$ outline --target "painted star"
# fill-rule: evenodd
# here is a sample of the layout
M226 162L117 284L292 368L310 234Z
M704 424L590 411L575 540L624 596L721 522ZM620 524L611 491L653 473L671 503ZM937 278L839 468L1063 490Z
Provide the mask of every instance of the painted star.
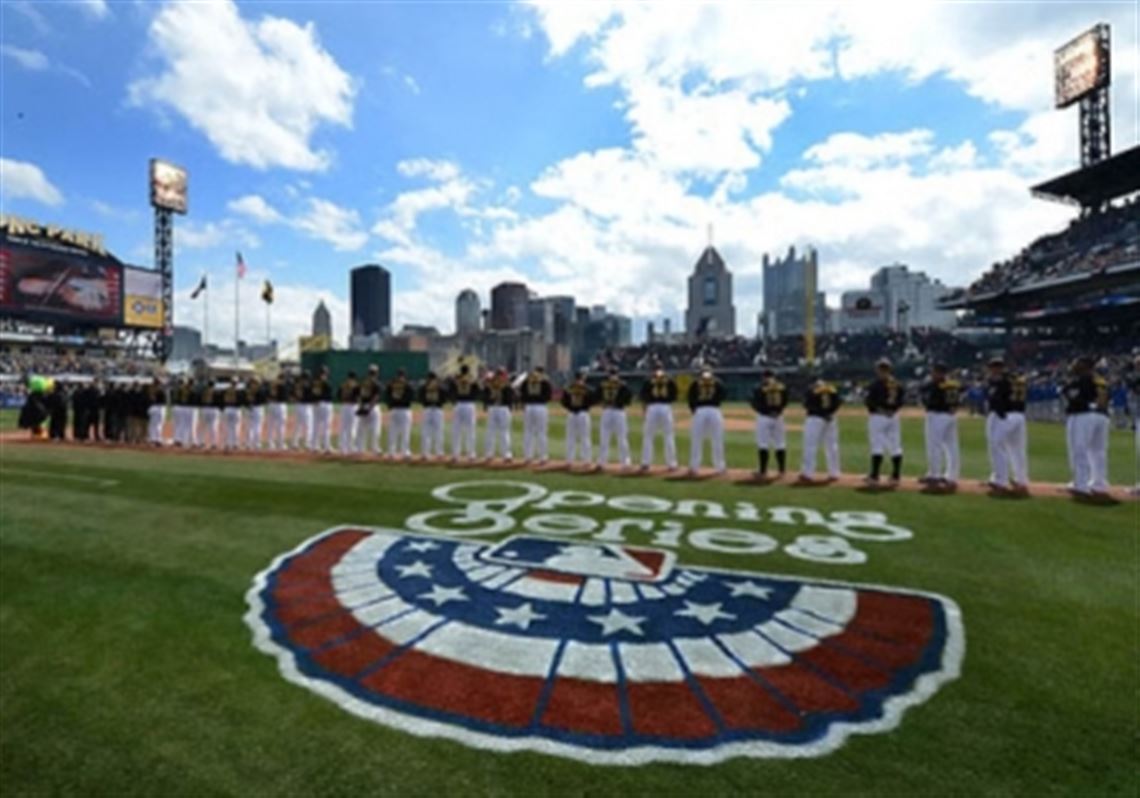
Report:
M673 614L682 617L690 617L700 621L707 626L719 619L731 620L737 618L733 614L722 612L722 603L702 604L685 600L686 609L677 611Z
M429 541L419 541L417 542L411 541L407 543L406 550L422 553L428 552L439 548L439 544Z
M450 588L446 588L439 585L433 585L432 590L419 596L422 600L434 602L438 608L449 601L466 601L469 599L465 595L463 589L458 587Z
M744 581L740 582L729 582L725 584L732 589L731 597L753 597L764 600L769 600L773 588L760 586L753 582L749 581Z
M395 567L401 578L418 577L430 578L432 567L422 560L418 560L410 565L399 565Z
M520 629L527 630L532 621L544 619L548 617L535 612L531 603L527 602L515 608L495 608L499 616L495 621L496 625L517 625Z
M587 616L590 621L599 624L602 628L602 633L607 636L623 630L638 635L643 635L640 625L647 618L627 615L616 608L612 608L607 615Z

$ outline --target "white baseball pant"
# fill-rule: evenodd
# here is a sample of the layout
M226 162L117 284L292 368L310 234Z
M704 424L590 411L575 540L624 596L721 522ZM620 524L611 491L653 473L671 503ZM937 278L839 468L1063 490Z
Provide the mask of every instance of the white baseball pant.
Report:
M226 407L223 412L225 432L225 448L229 450L238 448L240 440L241 414L241 409L238 407Z
M247 418L247 423L245 431L245 448L252 450L259 450L261 447L263 428L264 414L264 405L252 405L249 410Z
M288 412L288 405L283 402L273 402L268 405L268 415L266 448L271 451L286 449L286 432Z
M755 437L758 449L769 449L782 450L786 449L786 426L782 416L771 417L763 415L758 415L756 423Z
M313 409L313 434L309 437L313 442L314 447L327 454L332 451L332 427L333 407L330 402L318 402Z
M868 418L868 431L871 454L880 456L885 454L893 457L902 455L900 422L897 415L871 414Z
M293 407L294 423L292 439L292 449L311 449L313 440L313 413L314 405L306 403L295 403Z
M476 456L476 408L474 402L458 402L455 407L453 416L452 439L452 456L457 459L465 456L473 458Z
M186 436L186 445L193 447L198 446L199 440L199 415L198 408L193 406L189 406L185 408L186 412L185 422Z
M205 448L215 448L220 444L218 427L219 423L219 410L215 407L201 407L200 420L201 424L200 435L201 445Z
M703 457L704 444L707 438L710 443L713 466L717 472L723 472L725 468L724 439L724 423L723 416L719 408L710 406L697 407L693 415L690 444L690 469L695 471L700 468Z
M391 408L389 414L389 429L388 454L393 457L406 458L411 456L411 433L413 421L411 408Z
M421 454L425 457L444 457L444 413L441 407L425 407L423 413L421 427Z
M601 416L598 465L606 465L608 461L611 436L617 439L619 463L623 468L630 465L630 447L629 442L627 417L625 409L605 408Z
M156 444L163 444L163 428L165 424L166 408L164 405L153 405L148 407L148 442Z
M591 417L589 411L569 412L566 417L566 461L572 465L578 462L579 452L586 463L592 463L591 425Z
M926 476L930 478L943 479L953 482L958 482L960 470L960 453L957 418L953 413L935 412L927 412L924 424L927 468Z
M1010 417L1001 418L995 413L991 413L987 416L986 425L987 446L991 464L991 482L1000 486L1007 486L1010 478L1011 454L1009 442L1011 435Z
M1012 481L1020 485L1028 485L1027 434L1026 419L1024 414L1019 412L1012 412L1007 414L1006 422L1008 426L1007 443L1009 450L1009 461Z
M662 435L664 442L664 454L667 467L674 470L677 466L676 446L674 432L674 420L671 406L663 403L648 404L646 409L643 428L642 467L649 467L652 463L655 445L655 439L658 434Z
M340 406L338 436L339 450L341 454L346 456L352 454L357 420L356 411L356 405L349 403L342 403Z
M357 415L355 448L358 454L370 453L376 455L381 454L381 437L383 420L381 409L374 405L366 415Z
M531 404L524 407L524 448L523 457L527 460L537 460L544 463L548 458L549 454L548 434L549 422L548 406Z
M502 406L493 406L488 410L485 437L484 455L488 459L494 458L497 446L500 455L507 460L512 459L511 442L511 416L509 408Z
M1092 491L1103 492L1108 491L1107 468L1107 447L1110 422L1106 415L1094 412L1086 412L1069 416L1072 427L1070 458L1073 464L1073 483L1075 489L1082 492Z
M801 473L805 477L814 478L818 448L823 445L826 464L829 477L838 478L840 474L838 435L838 422L836 418L826 419L816 416L808 416L804 423L803 434L804 446Z

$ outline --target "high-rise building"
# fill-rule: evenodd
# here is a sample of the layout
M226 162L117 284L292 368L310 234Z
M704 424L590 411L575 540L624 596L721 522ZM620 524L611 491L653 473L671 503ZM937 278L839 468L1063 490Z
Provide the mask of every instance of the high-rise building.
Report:
M312 336L323 336L331 338L332 332L331 315L322 299L312 314L312 319L311 332Z
M808 283L817 288L814 294L814 327L817 333L827 332L827 314L825 293L818 291L818 254L814 248L809 248L807 252L797 258L794 245L783 259L770 259L766 253L763 257L763 282L764 314L767 336L774 337L801 335L805 332L808 302L807 297Z
M881 268L872 276L869 290L846 291L842 296L839 325L841 330L850 332L877 329L907 330L912 327L952 328L957 324L956 313L938 308L939 299L953 291L937 280L932 280L923 272L911 272L906 265L895 264Z
M467 337L478 334L480 330L482 317L481 304L478 294L470 289L465 289L459 293L456 302L456 334L463 337Z
M686 314L686 335L690 338L717 337L735 337L735 308L733 304L732 276L718 251L710 244L701 254L688 281L688 308Z
M491 292L491 329L499 330L520 329L528 327L529 294L525 284L516 282L504 282L494 287Z
M350 335L355 336L385 335L391 330L391 280L389 272L381 266L374 264L366 264L351 270L351 318Z

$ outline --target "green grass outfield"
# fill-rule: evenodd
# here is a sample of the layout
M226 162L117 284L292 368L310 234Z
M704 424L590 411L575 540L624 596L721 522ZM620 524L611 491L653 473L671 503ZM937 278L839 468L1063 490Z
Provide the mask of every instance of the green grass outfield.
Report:
M974 495L868 494L846 488L804 489L674 481L332 461L294 462L7 443L0 451L0 788L3 795L470 794L514 795L723 794L1135 795L1138 787L1138 503L1091 507L1058 497L1013 501ZM251 580L276 557L317 532L338 524L401 526L408 515L442 506L428 495L436 485L482 478L525 480L556 489L809 507L822 511L877 509L915 533L910 541L857 544L870 558L862 565L837 566L796 560L779 551L763 555L723 555L681 546L680 562L895 586L944 594L961 606L967 644L962 676L910 711L892 733L854 736L836 753L810 760L733 760L709 767L654 764L635 768L601 767L532 753L498 754L409 735L358 718L280 677L273 659L255 650L242 617ZM1030 429L1032 479L1060 482L1066 478L1062 426L1033 424ZM964 478L983 478L987 469L979 420L963 420ZM867 439L861 417L842 419L844 470L864 469ZM1117 486L1136 479L1130 433L1113 434L1110 473ZM921 421L904 423L908 475L921 474ZM748 432L730 434L729 465L749 468L754 456ZM738 523L789 543L804 528ZM576 511L601 519L621 514L604 507ZM792 433L791 465L798 466L799 433ZM555 423L554 454L561 454L561 423Z

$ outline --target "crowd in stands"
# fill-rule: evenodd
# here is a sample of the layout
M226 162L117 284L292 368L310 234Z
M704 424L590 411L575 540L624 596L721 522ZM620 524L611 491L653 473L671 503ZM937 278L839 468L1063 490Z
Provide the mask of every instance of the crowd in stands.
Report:
M970 297L1003 292L1033 282L1043 282L1079 274L1095 273L1115 265L1140 259L1140 198L1135 198L1102 212L1074 219L1064 231L1038 238L1013 258L995 264L964 292Z
M98 377L126 377L149 378L160 372L161 366L157 360L128 357L120 354L94 355L90 353L51 354L19 352L0 349L0 374L15 375L39 374L44 376L75 375Z

